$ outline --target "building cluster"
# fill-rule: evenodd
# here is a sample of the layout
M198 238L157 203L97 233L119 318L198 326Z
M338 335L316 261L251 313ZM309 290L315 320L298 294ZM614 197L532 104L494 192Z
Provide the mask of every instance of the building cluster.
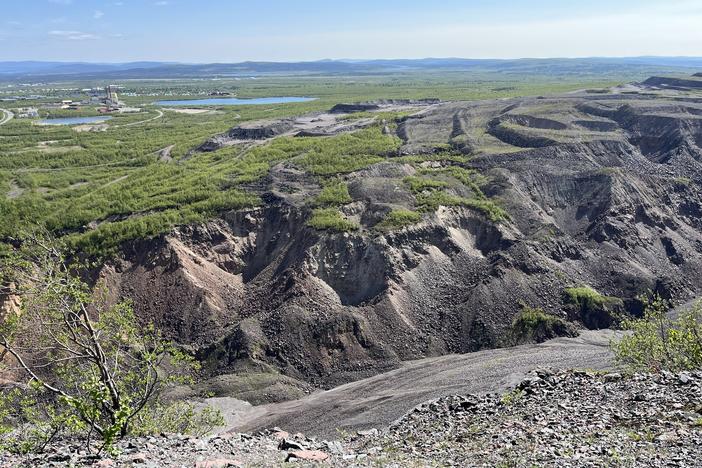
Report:
M118 100L117 87L110 85L104 88L93 88L81 90L89 97L79 100L66 99L56 103L44 105L48 108L54 108L68 110L80 110L82 106L98 105L101 106L98 111L104 113L120 111L124 108L123 103Z
M90 102L94 104L100 104L104 106L97 110L103 113L118 111L123 108L123 104L119 100L117 92L117 86L109 85L104 88L95 88L87 90L90 96Z
M32 107L28 107L26 108L18 108L17 110L16 117L22 119L31 118L35 118L39 117L39 110L36 108Z

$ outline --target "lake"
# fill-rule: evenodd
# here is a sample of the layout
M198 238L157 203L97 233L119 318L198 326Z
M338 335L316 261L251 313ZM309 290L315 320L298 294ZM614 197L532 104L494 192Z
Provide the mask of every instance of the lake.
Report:
M264 98L253 98L249 99L231 98L214 98L190 100L170 100L158 101L154 104L165 106L195 106L218 105L263 105L274 104L297 103L313 101L318 98L296 97L268 97Z
M97 123L112 119L112 116L97 116L93 117L83 117L61 118L51 118L38 121L40 125L75 125Z

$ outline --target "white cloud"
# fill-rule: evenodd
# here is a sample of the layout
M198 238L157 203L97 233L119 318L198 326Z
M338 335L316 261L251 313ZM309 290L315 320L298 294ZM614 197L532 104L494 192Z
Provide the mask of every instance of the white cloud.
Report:
M105 13L103 11L97 10L96 10L93 15L94 19L99 19L103 17Z
M116 2L112 5L117 6L124 6L124 2L118 1L120 2Z
M100 38L96 35L95 34L78 31L60 30L53 30L48 32L49 35L55 37L63 39L75 41L95 40Z
M165 0L161 0L154 3L154 5L159 6L165 6L169 5L169 2Z

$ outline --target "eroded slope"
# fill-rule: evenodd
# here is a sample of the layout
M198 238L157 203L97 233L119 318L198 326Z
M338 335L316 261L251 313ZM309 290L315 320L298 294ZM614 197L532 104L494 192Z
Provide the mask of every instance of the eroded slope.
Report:
M599 94L584 93L548 98L527 98L483 102L411 103L400 109L360 109L363 114L334 114L331 130L283 136L261 143L259 134L233 128L225 145L249 145L258 157L256 175L245 178L245 188L261 197L261 206L227 214L217 221L178 229L168 236L129 246L120 261L101 272L117 291L134 299L140 314L166 328L173 337L197 350L211 376L243 371L266 374L279 372L297 381L329 386L395 367L402 360L476 350L505 344L514 319L525 305L589 325L608 325L606 319L582 317L564 292L570 287L587 285L621 304L619 312L640 313L638 295L650 289L677 301L700 294L702 275L702 165L702 105L694 98L642 87ZM272 388L270 400L284 399L291 381Z

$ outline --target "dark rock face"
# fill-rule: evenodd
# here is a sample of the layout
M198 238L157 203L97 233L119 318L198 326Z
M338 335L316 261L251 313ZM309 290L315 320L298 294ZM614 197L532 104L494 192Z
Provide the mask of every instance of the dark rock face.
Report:
M354 104L338 104L333 107L329 112L333 114L344 113L352 113L372 111L379 110L380 106L374 103L358 103Z
M293 129L293 123L290 121L284 121L267 122L248 124L236 127L229 131L228 136L233 139L242 140L262 140L275 137L283 134Z
M384 108L402 106L415 106L419 107L435 105L441 103L440 99L429 98L425 99L387 99L361 103L344 103L335 105L329 112L332 114L341 114L378 111Z
M395 232L378 233L370 229L389 208L413 203L401 180L416 169L389 156L386 161L346 176L354 202L345 208L363 225L359 232L342 234L318 232L306 226L309 210L295 198L310 185L302 173L294 196L279 190L281 168L276 167L261 190L275 193L258 209L229 214L217 222L179 229L170 235L126 250L123 261L105 270L104 275L122 294L135 299L140 316L157 322L177 340L196 347L215 373L233 371L243 362L279 370L290 377L329 386L393 367L403 360L492 347L500 343L522 303L565 318L568 311L562 295L565 288L587 284L604 295L620 299L608 310L570 316L588 327L607 327L618 312L641 313L637 296L651 289L673 300L685 300L702 293L702 104L676 97L617 94L581 94L556 98L435 104L398 123L402 154L425 154L447 145L474 155L469 164L487 179L482 190L506 209L511 220L497 225L469 208L441 208L418 224ZM281 131L271 122L245 130L254 134ZM293 170L285 172L288 186L298 177Z
M643 82L644 85L659 87L666 87L674 89L702 88L702 80L694 80L681 78L661 77L651 77ZM700 73L693 75L696 77L702 76Z

